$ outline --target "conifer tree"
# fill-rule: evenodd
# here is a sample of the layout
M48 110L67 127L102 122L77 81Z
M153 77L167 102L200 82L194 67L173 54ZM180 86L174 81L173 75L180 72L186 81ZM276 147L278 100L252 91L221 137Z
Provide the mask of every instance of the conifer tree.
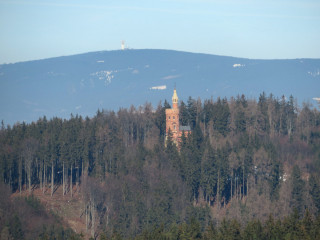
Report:
M292 177L291 175L292 181L291 204L292 209L296 209L299 214L302 214L304 203L304 190L305 184L303 180L302 180L300 168L296 165L293 168L292 173Z

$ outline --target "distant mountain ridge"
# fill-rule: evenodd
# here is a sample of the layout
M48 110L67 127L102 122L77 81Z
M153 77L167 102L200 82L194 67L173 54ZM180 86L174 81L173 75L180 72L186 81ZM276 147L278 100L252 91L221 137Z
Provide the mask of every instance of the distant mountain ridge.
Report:
M93 116L98 109L117 110L122 107L138 106L150 101L155 108L159 102L171 99L173 88L176 83L179 99L186 101L189 96L202 99L237 96L239 94L245 94L247 98L258 98L261 92L271 93L278 97L294 95L300 104L304 101L313 102L312 97L320 97L320 59L258 60L167 50L133 50L103 51L32 61L0 65L0 93L1 97L0 110L0 120L4 120L5 124L13 124L18 121L32 122L45 115L48 119L54 116L68 118L71 114L79 114L83 116Z

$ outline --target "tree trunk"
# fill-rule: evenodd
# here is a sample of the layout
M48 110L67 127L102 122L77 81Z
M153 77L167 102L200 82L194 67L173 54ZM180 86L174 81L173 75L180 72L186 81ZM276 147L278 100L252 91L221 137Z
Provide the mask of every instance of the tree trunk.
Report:
M26 163L25 165L25 175L24 173L25 178L24 185L25 185L24 189L27 190L27 174Z
M9 175L9 185L10 193L12 189L11 188L11 168L10 166Z
M206 114L204 114L203 121L204 125L203 132L203 136L207 136L205 135L206 129L206 124L205 120L206 118Z
M217 197L218 209L220 209L220 170L218 171L218 175L217 190Z
M90 205L91 221L91 235L93 239L95 236L95 207L94 198L90 198Z
M88 230L88 205L89 204L85 203L85 211L86 225L86 233Z
M243 182L242 186L243 184L242 191L242 195L244 198L245 190L245 176L244 171L245 173L244 161L243 163Z
M43 183L42 179L43 181L43 173L42 175L43 169L43 161L40 160L39 165L40 163L40 168L38 176L39 176L40 188L41 192L42 191Z
M289 139L291 137L292 129L292 124L291 120L289 120L288 129L288 133Z
M86 208L87 214L87 232L89 230L90 226L91 213L90 210L91 212L90 205L90 200L87 204Z
M28 182L29 190L29 194L31 194L31 164L32 163L28 164Z
M132 126L131 137L131 146L133 144L134 138L134 127L132 122Z
M236 199L238 199L238 194L237 181L238 183L237 178L237 174L234 179L235 192L234 193L236 196L235 195Z
M44 181L43 186L43 190L42 188L43 192L43 195L45 193L46 183L46 165L44 161L44 172L43 173L44 177L43 175L44 180L42 181Z
M63 175L62 179L63 183L62 181L63 191L63 197L65 194L65 174L64 161L63 162Z
M246 192L248 198L249 192L249 177L247 177L247 191Z
M22 186L22 159L20 156L19 164L18 168L19 166L19 192L21 196Z
M71 197L73 197L73 173L72 175L73 171L73 166L71 163L71 170L70 185Z
M233 183L232 185L232 178L231 176L230 182L231 186L230 195L230 199L232 199L233 190L232 192L233 189L232 188Z
M107 205L106 210L107 215L106 220L106 227L108 227L109 223L109 209Z
M40 173L39 169L40 171L39 166L38 159L37 157L35 163L36 161L36 174L39 181L40 179Z
M76 177L75 181L76 185L76 192L78 192L78 181L79 175L78 174L79 166L77 170L76 168Z
M82 190L82 186L85 181L86 170L84 165L84 161L82 159L81 168L81 178L79 174L79 192L83 191Z
M51 174L51 198L53 196L54 188L54 164L52 159L52 164L51 171L52 169Z

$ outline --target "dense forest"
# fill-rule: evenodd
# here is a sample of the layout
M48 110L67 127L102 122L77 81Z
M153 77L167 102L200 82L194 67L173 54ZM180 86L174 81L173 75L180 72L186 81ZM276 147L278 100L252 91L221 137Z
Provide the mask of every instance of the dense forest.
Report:
M194 100L190 96L186 103L180 102L180 120L182 125L191 125L192 133L188 135L183 134L179 148L172 141L170 133L165 148L165 109L171 107L167 101L154 108L149 104L137 108L121 109L117 112L101 110L92 118L77 116L72 116L67 120L55 118L49 120L44 117L30 124L17 123L13 126L5 126L3 121L0 132L0 181L7 185L8 191L18 193L26 190L31 196L35 187L54 196L57 185L63 188L62 194L72 196L75 188L81 190L83 213L81 217L85 219L87 232L93 237L107 238L169 239L283 239L289 235L289 239L314 239L320 232L320 112L309 104L298 106L294 98L278 98L262 93L258 100L247 99L244 95L229 99ZM10 220L5 221L5 216L0 211L0 231L10 231ZM267 233L279 235L268 238ZM5 209L3 203L0 210Z

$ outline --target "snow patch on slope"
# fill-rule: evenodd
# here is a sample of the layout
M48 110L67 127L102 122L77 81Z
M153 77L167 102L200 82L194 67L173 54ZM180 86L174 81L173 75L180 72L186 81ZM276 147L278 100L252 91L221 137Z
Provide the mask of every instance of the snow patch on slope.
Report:
M115 73L118 71L111 71L113 70L107 71L109 70L102 70L104 71L100 71L93 73L91 73L90 76L92 76L98 79L99 80L105 81L104 82L105 86L109 85L114 77L113 73Z
M314 77L319 76L320 76L320 70L318 69L316 70L312 72L313 71L308 71L308 74Z

